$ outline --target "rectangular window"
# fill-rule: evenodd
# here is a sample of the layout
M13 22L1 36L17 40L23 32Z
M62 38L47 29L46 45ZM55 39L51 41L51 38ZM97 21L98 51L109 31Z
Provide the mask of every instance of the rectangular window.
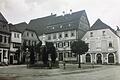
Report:
M30 47L31 43L30 45L31 41L29 40L28 39L28 44Z
M112 48L113 47L112 42L109 42L109 47Z
M0 35L0 42L2 42L2 35Z
M53 39L56 39L56 34L53 34Z
M19 34L17 34L17 38L19 38Z
M62 34L60 32L59 34L59 38L62 38Z
M90 37L93 37L93 32L90 32Z
M66 46L66 42L64 42L64 46Z
M61 48L63 47L63 43L61 41L59 44L58 42L58 47Z
M4 50L3 51L3 58L6 59L7 57L6 56L6 52L8 51Z
M7 37L5 35L4 37L4 43L8 42L7 41Z
M65 37L68 37L68 33L65 33Z
M27 36L29 36L29 33L27 31Z
M10 37L8 37L8 43L10 43Z
M102 31L102 35L105 36L105 31Z
M48 40L51 40L51 35L48 35Z
M33 37L33 33L31 33L32 38Z
M71 32L71 37L74 37L75 36L74 32Z
M16 38L16 33L14 33L14 38Z
M32 46L35 46L34 41L32 41Z
M68 52L68 57L72 57L72 53L70 52Z
M56 41L55 45L56 49L58 47L58 43Z

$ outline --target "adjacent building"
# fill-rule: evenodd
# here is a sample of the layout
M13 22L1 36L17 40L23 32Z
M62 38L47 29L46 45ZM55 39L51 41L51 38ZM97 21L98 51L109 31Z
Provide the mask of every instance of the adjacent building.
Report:
M9 54L10 44L10 37L9 26L7 21L1 13L0 14L0 63L3 63L8 64L9 60L8 62L9 58Z
M87 43L89 44L89 51L84 55L82 55L82 62L85 63L90 63L105 64L113 64L120 63L120 33L119 35L120 31L118 29L117 32L111 28L111 27L107 25L99 19L98 19L87 32L82 39L83 40Z
M9 24L11 36L10 46L10 50L9 61L10 64L18 64L20 62L21 56L21 47L22 39L22 35L21 37L22 33L21 32L17 30L15 26L11 24Z

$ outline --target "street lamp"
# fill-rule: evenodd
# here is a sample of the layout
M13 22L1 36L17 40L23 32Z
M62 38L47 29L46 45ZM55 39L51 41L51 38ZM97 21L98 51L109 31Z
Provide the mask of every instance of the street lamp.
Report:
M30 56L30 54L27 47L26 50L26 56L27 64L27 68L29 68Z
M65 54L67 46L64 46L63 49L64 49L63 54L63 62L64 70L66 68L65 65L66 67L65 60Z

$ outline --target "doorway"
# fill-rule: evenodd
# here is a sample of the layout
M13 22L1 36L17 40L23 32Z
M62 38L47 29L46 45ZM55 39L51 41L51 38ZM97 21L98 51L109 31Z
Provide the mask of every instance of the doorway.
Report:
M86 63L91 63L91 56L92 55L88 54L86 56Z
M97 63L98 64L102 64L102 56L99 52L99 55L98 53L96 57Z
M111 52L108 56L108 63L114 63L114 54L112 53Z
M1 52L0 54L0 63L1 61Z
M13 64L13 56L11 54L10 59L10 64Z
M63 53L59 53L59 61L63 61Z

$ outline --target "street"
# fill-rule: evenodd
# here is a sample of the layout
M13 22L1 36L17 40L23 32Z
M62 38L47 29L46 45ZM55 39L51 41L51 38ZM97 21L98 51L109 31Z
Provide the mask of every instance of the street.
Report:
M65 70L61 68L59 69L25 69L27 68L23 66L19 67L12 67L4 68L0 68L0 76L4 76L17 78L15 79L18 80L120 80L120 75L119 77L120 71L120 66L118 65L119 66L115 65L105 65L103 66L102 64L102 67L87 69L79 69L71 71L72 70L67 69Z

